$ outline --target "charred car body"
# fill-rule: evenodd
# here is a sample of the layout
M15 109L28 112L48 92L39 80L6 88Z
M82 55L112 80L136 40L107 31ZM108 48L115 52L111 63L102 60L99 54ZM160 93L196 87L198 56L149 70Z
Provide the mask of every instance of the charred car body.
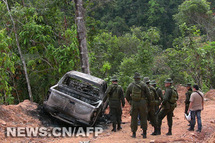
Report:
M90 75L75 71L70 71L65 74L59 81L58 83L50 88L46 101L44 101L44 106L45 110L49 112L53 116L63 121L76 126L83 126L81 125L89 126L93 126L98 118L104 111L107 105L107 98L105 94L106 89L107 85L105 81L99 78Z

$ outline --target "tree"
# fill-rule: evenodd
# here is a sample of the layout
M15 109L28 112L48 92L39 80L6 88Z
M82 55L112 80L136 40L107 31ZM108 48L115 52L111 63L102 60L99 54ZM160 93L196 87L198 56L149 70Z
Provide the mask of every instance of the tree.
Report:
M215 40L214 36L215 32L214 25L215 27L215 22L213 14L210 8L210 3L205 0L191 0L189 1L184 1L179 7L179 11L174 17L178 24L179 25L185 23L189 26L195 25L205 33L203 34L206 34L208 40L210 41Z
M177 26L172 16L178 12L178 7L184 0L176 0L178 1L172 0L118 0L110 1L100 6L100 0L94 0L92 5L95 9L92 11L87 11L90 16L95 18L95 19L100 21L102 23L98 27L106 30L113 33L114 35L121 36L129 32L130 28L134 27L140 27L140 26L144 28L144 30L148 29L151 27L156 27L160 30L161 40L158 42L161 44L163 49L171 47L173 41L177 35Z
M183 42L183 47L181 51L181 52L185 53L184 59L183 61L185 64L186 69L188 74L191 75L195 82L196 83L202 88L203 88L205 84L206 87L212 87L214 86L210 84L211 82L211 78L210 76L214 74L214 66L215 60L214 62L215 48L213 44L214 43L206 43L202 40L203 38L200 34L200 30L195 26L188 27L186 24L184 24L180 26L181 32L182 30Z
M19 39L17 34L15 21L14 21L9 8L7 0L3 0L7 7L8 12L10 16L10 18L13 24L13 27L16 40L17 47L20 55L20 58L22 62L25 73L25 76L27 84L29 95L30 101L33 102L32 92L31 90L30 81L28 75L26 64L24 59L23 56L19 43Z
M32 91L34 102L42 103L47 94L47 92L51 85L55 84L65 73L71 70L80 70L80 61L77 37L77 32L75 24L73 20L67 17L71 17L71 15L67 15L60 9L63 9L65 0L62 2L59 0L54 1L48 0L44 2L43 0L36 1L25 1L24 5L20 4L17 2L10 1L10 10L15 22L17 35L19 39L19 45L21 49L24 60L25 60ZM28 98L28 91L27 86L24 86L26 82L24 71L22 67L22 62L20 59L15 61L14 65L15 67L15 72L13 78L9 81L14 83L12 89L12 94L15 98L14 103L17 103L17 101L22 101ZM11 41L8 45L11 51L18 55L19 55L16 42L13 25L7 12L5 3L0 4L0 16L0 29L6 29L6 34L10 37ZM71 20L71 23L65 24L64 19ZM71 8L67 11L75 11Z
M86 36L86 29L84 19L84 14L83 1L81 0L75 0L76 12L76 20L77 30L78 36L79 46L81 61L81 66L82 72L89 74L90 74L89 62L88 57L87 43Z

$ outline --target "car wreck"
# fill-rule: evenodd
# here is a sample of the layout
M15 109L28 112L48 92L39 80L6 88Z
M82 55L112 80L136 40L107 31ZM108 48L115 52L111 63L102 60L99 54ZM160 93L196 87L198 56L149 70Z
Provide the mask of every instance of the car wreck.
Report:
M107 98L105 92L107 87L107 83L103 80L94 76L86 74L76 71L70 71L65 74L59 81L58 83L50 88L46 99L44 102L44 109L48 112L54 117L73 125L74 126L93 126L98 118L98 117L102 115L107 105Z

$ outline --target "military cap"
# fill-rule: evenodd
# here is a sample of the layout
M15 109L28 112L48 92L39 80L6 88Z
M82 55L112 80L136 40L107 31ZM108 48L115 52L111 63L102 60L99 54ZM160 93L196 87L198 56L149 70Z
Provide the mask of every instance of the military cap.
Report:
M149 83L150 82L149 77L144 77L143 81L146 83Z
M156 81L155 80L151 80L153 81L150 81L150 85L156 85Z
M173 82L171 78L168 78L163 82L168 83L173 83Z
M135 72L135 74L133 78L136 79L140 79L141 77L139 73L137 72Z
M115 76L114 75L111 79L111 81L118 81L117 77Z

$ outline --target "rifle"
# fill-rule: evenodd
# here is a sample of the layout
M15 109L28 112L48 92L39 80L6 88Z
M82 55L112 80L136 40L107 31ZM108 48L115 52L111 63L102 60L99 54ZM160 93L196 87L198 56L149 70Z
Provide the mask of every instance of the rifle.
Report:
M155 115L159 115L158 114L162 108L162 106L156 111Z

